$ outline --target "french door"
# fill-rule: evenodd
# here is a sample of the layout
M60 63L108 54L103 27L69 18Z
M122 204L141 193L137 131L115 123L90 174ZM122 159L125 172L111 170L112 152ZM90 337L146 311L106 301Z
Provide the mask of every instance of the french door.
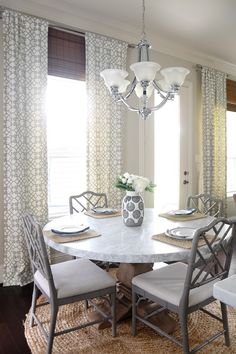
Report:
M156 184L154 199L154 206L160 212L182 208L186 207L186 200L188 195L192 193L193 150L192 107L192 84L187 82L181 89L181 93L174 100L169 102L161 109L155 113L154 122L154 180Z

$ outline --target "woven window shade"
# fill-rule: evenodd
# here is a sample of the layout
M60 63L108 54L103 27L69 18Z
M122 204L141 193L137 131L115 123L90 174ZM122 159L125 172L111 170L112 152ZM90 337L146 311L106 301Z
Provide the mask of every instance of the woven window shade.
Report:
M236 112L236 81L234 81L227 79L226 85L227 89L227 110Z
M82 36L76 35L52 28L49 28L48 37L48 75L58 76L71 79L80 80L85 80L85 38Z

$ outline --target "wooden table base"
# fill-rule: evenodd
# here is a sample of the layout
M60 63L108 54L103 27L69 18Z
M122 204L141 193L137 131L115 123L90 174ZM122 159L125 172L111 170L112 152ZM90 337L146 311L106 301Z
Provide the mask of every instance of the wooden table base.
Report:
M117 288L117 303L116 308L117 322L131 317L132 309L132 278L137 275L152 270L153 264L133 264L121 263L116 273L117 281L118 279ZM168 314L168 310L161 311L162 312L151 317L150 320L153 324L159 326L163 330L168 333L172 333L177 328L177 324ZM154 303L144 303L139 306L138 313L142 316L144 316L159 308L160 306ZM93 311L88 314L90 320L102 319L102 315L95 311ZM111 323L105 321L96 325L99 330L109 327ZM101 310L107 314L110 314L110 308L108 304L104 302L101 306Z

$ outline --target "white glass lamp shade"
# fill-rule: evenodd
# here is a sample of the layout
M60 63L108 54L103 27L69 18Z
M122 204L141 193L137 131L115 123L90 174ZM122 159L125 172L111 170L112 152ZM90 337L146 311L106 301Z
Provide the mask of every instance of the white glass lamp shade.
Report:
M154 62L144 61L142 62L138 62L131 65L130 68L134 73L136 77L137 81L153 81L155 77L157 72L160 68L160 65Z
M170 67L168 68L162 69L160 72L163 76L165 80L167 83L168 84L172 86L172 85L176 85L181 86L183 83L187 74L191 73L190 72L188 69L181 67Z
M126 91L127 87L130 83L130 81L128 80L124 80L124 78L122 82L121 80L119 87L118 85L118 92L120 93L124 93Z
M115 86L119 88L123 84L124 86L124 81L128 81L123 79L128 76L128 72L124 70L118 69L106 69L101 72L100 75L104 80L107 87L110 89L111 86ZM127 85L126 86L127 88Z
M140 83L137 83L137 84L135 88L135 92L138 98L142 97L143 93L143 89ZM150 86L149 84L146 90L147 96L147 98L150 98L152 94L153 90L153 88L152 83Z
M171 86L163 79L161 79L157 81L158 86L162 89L162 90L167 92L171 90Z

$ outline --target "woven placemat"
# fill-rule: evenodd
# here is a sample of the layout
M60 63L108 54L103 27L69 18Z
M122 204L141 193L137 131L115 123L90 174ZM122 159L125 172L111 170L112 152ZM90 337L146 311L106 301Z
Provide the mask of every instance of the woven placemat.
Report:
M177 246L182 248L191 249L192 245L192 240L181 240L172 238L163 233L155 235L154 236L153 234L152 239L166 243ZM205 245L205 240L203 239L199 239L198 246L199 247ZM213 235L205 235L209 241L214 237L216 237Z
M140 354L183 354L182 348L169 340L159 335L153 330L138 321L138 329L137 336L132 336L131 331L131 318L119 323L117 327L117 336L113 338L111 334L111 328L107 328L103 330L99 330L94 326L90 326L77 331L71 332L54 338L53 349L53 354L123 354L131 353ZM218 331L222 330L222 324L218 321L199 310L193 313L188 316L188 329L191 347L198 345L204 340ZM59 331L71 327L77 326L87 320L87 315L82 301L76 303L60 306L55 330ZM236 354L236 333L235 329L236 309L228 307L228 316L231 346L227 348L224 344L224 337L221 336L201 350L201 354ZM30 327L30 311L24 324L26 339L32 354L46 354L46 342L37 325ZM45 327L48 331L49 326L50 310L50 305L38 307L37 312ZM206 307L207 310L220 317L220 302L214 302ZM173 334L181 341L180 326ZM174 314L170 314L176 322L177 318ZM43 297L38 299L38 303L42 303Z
M92 211L85 211L84 214L97 219L109 218L114 217L121 216L121 212L120 211L114 212L116 213L107 214L103 213L105 214L99 214Z
M95 237L101 236L101 234L94 230L90 229L86 231L77 235L73 235L69 236L68 235L64 236L58 235L49 230L50 231L44 231L44 236L58 243L65 243L70 242L87 239Z
M206 217L206 215L201 213L195 213L191 215L186 216L178 215L180 216L174 215L172 215L168 213L162 213L158 215L161 217L163 217L170 220L175 221L189 221L197 219L204 218Z

